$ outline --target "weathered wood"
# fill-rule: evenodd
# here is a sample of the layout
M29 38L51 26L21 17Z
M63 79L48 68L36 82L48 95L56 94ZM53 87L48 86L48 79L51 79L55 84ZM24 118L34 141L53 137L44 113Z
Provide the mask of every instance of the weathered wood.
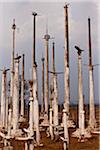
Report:
M16 28L15 19L13 19L13 23L12 27L13 33L13 45L11 57L11 76L10 89L11 105L13 103L13 99L14 87L14 61L15 47L15 32Z
M45 97L44 93L45 95L44 86L44 60L46 59L42 58L41 61L42 59L42 98L41 111L43 115L45 111L45 106L44 103L45 105L44 101Z
M18 130L18 126L19 114L19 59L22 57L18 56L20 57L17 56L17 58L15 58L15 68L14 83L14 88L13 103L13 132L15 135L17 128Z
M49 130L51 138L52 141L54 139L53 126L53 111L51 107L50 109L50 121Z
M12 116L12 109L10 107L8 117L8 136L11 136L11 128Z
M30 130L29 135L32 136L34 135L33 124L33 115L34 111L33 102L33 92L32 94L33 86L33 81L29 81L30 87L30 96L29 101L30 99L30 109L29 122L29 132Z
M25 116L24 117L25 113L25 86L24 73L24 59L25 55L23 53L22 60L22 71L21 84L21 106L20 115L19 122L24 122L27 120L24 118Z
M90 18L88 18L88 25L89 39L89 96L90 104L89 109L90 107L89 112L89 126L93 129L97 126L96 123L95 112L94 97L94 87L93 72L92 57L91 42L91 29Z
M2 73L2 80L1 93L1 117L0 115L1 119L0 117L1 125L2 127L6 127L6 81L7 71L10 69L5 69L5 67L2 71L1 69Z
M40 137L39 124L39 108L38 95L38 87L37 74L37 67L34 63L33 69L34 73L33 71L33 92L34 106L34 127L36 130L36 141L39 146L40 143Z
M68 118L66 109L63 109L63 113L64 125L64 150L69 150L69 138L68 131L67 122Z
M69 110L70 96L70 83L69 85L70 80L69 67L69 35L68 31L69 33L68 24L68 5L66 5L64 6L65 18L65 47L64 62L64 68L65 66L64 75L64 80L65 88L64 86L65 90L65 94L64 107L69 114Z
M82 107L84 106L83 99L83 89L82 76L82 68L81 55L78 55L78 88L79 98L78 96L79 102L79 107L78 105L79 109L79 127L81 130L82 126L82 114L81 114L84 108Z
M45 83L45 112L47 115L48 117L48 107L49 93L49 73L48 75L49 67L49 51L48 53L49 49L49 44L48 46L49 43L50 35L48 35L48 33L44 36L45 42L45 60L46 70Z

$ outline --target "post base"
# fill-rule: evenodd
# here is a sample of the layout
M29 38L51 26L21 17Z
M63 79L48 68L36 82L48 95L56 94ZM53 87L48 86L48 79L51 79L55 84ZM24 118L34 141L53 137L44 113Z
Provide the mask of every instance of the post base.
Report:
M82 138L83 139L87 138L91 138L91 133L87 130L89 129L86 129L82 130L78 128L77 130L76 128L76 131L72 133L72 137L75 137L81 139Z

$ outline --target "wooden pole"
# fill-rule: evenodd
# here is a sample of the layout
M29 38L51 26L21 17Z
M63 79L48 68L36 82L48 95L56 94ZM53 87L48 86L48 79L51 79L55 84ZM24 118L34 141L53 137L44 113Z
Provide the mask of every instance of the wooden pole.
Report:
M2 81L1 94L1 126L4 127L5 127L6 123L6 72L5 67L2 71Z
M40 144L40 137L39 124L39 110L38 97L38 87L37 74L37 66L35 63L34 67L33 71L34 69L33 77L34 75L33 84L33 91L34 105L34 127L36 130L36 141L39 146Z
M21 87L21 116L24 117L24 110L25 112L24 107L25 100L24 97L25 94L24 91L25 93L24 88L25 85L24 80L24 53L23 55L22 59L23 57L22 62L22 74Z
M34 105L33 103L34 111L33 118L34 126L35 130L36 128L36 140L38 146L40 143L40 138L39 123L39 111L38 96L38 85L37 70L37 65L35 59L35 50L36 46L35 48L36 40L36 24L35 26L36 22L36 19L37 13L35 12L32 13L33 17L33 65L32 63L33 67L32 65L33 69L33 73L32 71L33 75L32 74L33 78L33 93Z
M14 91L13 106L13 134L15 134L17 129L18 129L18 125L19 115L19 63L21 56L17 56L15 59L15 68L14 83Z
M13 19L13 23L12 27L13 33L13 45L11 59L11 77L10 90L10 94L11 100L10 98L11 101L11 105L13 101L14 85L14 60L15 46L15 29L16 31L15 19Z
M81 55L81 51L78 51L78 87L79 99L78 97L79 101L79 127L81 130L82 126L82 118L83 104L84 106L83 99L83 89L82 76L82 64Z
M45 60L46 68L46 72L45 85L45 112L47 115L48 117L48 108L49 94L49 73L48 75L49 67L49 52L48 54L49 49L48 42L49 44L50 35L48 35L48 33L44 36L45 42Z
M89 125L92 129L96 127L96 124L95 111L94 96L94 87L93 72L92 57L91 42L91 29L90 18L88 18L88 25L89 39L89 92L90 106L89 122Z
M67 124L68 118L67 114L66 109L63 109L63 113L64 127L64 150L69 150L69 140L68 129Z
M70 96L70 88L69 81L70 83L69 72L69 34L68 30L69 32L68 25L68 5L66 5L64 6L65 18L65 52L64 61L65 69L64 73L65 71L64 76L64 78L65 82L64 80L65 84L65 98L64 107L69 114L69 110Z
M45 59L44 58L40 59L42 60L42 106L41 111L43 115L45 110L44 103L44 97L45 99L44 94L44 63Z
M34 135L33 124L33 115L34 111L33 106L33 91L32 93L33 87L33 81L30 80L29 82L30 86L30 99L29 97L30 101L30 112L29 121L29 125L30 135L28 136L33 136Z

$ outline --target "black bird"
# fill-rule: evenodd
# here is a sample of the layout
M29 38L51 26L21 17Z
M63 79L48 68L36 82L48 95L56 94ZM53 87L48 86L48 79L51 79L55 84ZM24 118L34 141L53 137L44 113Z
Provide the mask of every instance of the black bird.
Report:
M13 59L18 60L21 58L21 57L22 56L19 56Z
M78 54L80 55L82 51L85 51L81 49L77 46L74 47L78 50Z

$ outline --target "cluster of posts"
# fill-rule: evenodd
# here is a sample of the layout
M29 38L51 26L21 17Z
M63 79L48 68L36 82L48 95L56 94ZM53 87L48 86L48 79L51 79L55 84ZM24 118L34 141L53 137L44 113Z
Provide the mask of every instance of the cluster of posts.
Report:
M17 54L15 57L15 31L16 29L15 20L13 20L12 31L13 29L13 45L11 57L11 68L9 69L3 68L2 71L1 99L0 118L0 135L2 138L4 143L4 147L11 147L10 140L14 138L15 140L20 141L25 141L25 150L33 150L35 146L40 146L44 145L40 143L41 140L40 135L42 131L46 131L48 137L50 137L52 141L57 137L63 140L64 146L64 150L69 150L69 139L68 128L71 127L75 128L74 120L70 119L70 108L69 110L70 102L70 79L69 56L69 39L68 16L68 6L67 3L64 7L65 23L65 46L64 62L64 88L65 86L64 93L65 93L64 100L63 108L62 112L63 114L61 117L63 122L59 122L58 99L58 91L57 76L63 73L63 72L57 72L55 64L55 44L53 41L52 48L52 71L49 70L49 42L50 36L47 32L44 37L45 43L45 59L43 56L41 60L42 62L42 97L41 112L39 112L38 88L37 63L35 59L36 39L36 21L37 13L33 12L32 14L33 18L33 38L32 61L32 78L29 82L30 88L29 106L28 126L27 130L26 128L20 129L19 127L21 123L26 122L25 113L25 84L24 61L25 63L24 57L24 53L21 57ZM96 127L95 109L94 102L94 94L93 71L92 57L91 44L91 33L90 18L88 19L89 39L89 88L90 98L89 125L87 129L85 126L85 114L83 96L82 72L82 59L81 55L82 51L78 46L74 46L77 50L78 58L78 107L78 129L71 135L78 138L81 141L86 138L91 138L91 133ZM22 59L22 63L21 94L21 107L19 112L19 67L20 59ZM8 98L7 93L6 85L7 83L7 73L10 70L11 77L10 86L10 95ZM49 75L51 74L50 93L49 97ZM46 75L45 76L44 67L46 71ZM49 98L50 100L50 109L49 106Z

